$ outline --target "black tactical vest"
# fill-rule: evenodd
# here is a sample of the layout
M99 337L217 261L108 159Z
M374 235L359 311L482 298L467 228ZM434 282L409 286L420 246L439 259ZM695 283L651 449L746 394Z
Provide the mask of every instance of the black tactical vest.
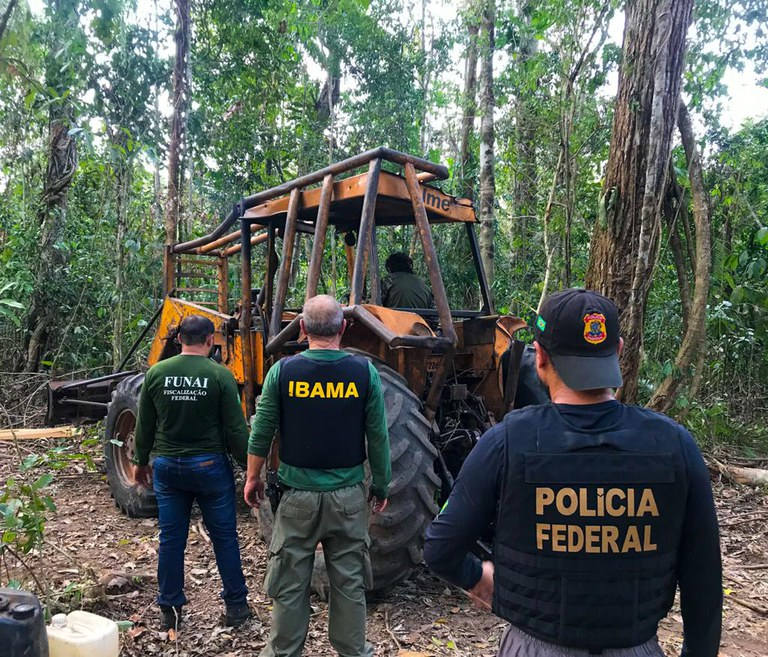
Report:
M528 633L555 644L595 651L639 645L655 635L658 623L672 606L676 585L676 556L681 534L688 483L679 432L671 421L646 410L623 406L620 422L606 430L582 433L566 423L552 404L536 409L537 438L516 449L516 436L507 428L505 477L500 496L494 554L495 566L494 613Z
M365 440L365 410L370 378L368 360L359 356L349 356L333 361L319 361L298 355L280 361L279 383L280 389L280 459L288 465L317 469L349 468L363 463L366 457Z

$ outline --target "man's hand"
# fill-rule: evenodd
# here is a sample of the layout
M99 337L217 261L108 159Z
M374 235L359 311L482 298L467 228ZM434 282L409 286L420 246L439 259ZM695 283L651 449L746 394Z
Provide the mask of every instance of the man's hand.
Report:
M152 473L151 466L147 465L137 465L135 468L135 472L134 476L136 484L145 488L150 489L152 488Z
M483 561L482 566L482 574L480 579L474 587L468 591L469 596L473 599L475 605L482 609L491 610L494 587L494 566L492 561Z
M383 512L387 508L388 504L388 499L384 499L382 500L375 496L371 499L373 500L372 511L375 514Z
M259 508L260 502L264 499L265 483L259 478L253 478L251 479L247 479L244 488L244 498L247 505L254 508Z

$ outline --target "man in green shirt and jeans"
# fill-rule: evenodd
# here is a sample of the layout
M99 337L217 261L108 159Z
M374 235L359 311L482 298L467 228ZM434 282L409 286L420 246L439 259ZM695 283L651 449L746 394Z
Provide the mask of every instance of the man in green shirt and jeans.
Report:
M274 364L265 379L248 446L248 474L244 493L247 504L258 507L264 497L264 484L260 475L276 430L280 430L280 463L278 477L285 491L276 514L265 581L266 592L273 598L272 626L268 643L261 657L298 657L302 652L310 616L310 582L317 544L321 542L330 585L328 630L330 642L341 657L373 657L372 647L365 639L366 608L365 588L371 586L368 527L369 515L365 485L366 446L372 479L373 513L385 510L391 474L389 441L381 382L376 368L364 358L340 351L340 342L346 325L340 305L331 296L319 295L305 302L301 326L309 341L309 350Z
M226 453L227 449L244 465L248 432L241 406L236 382L230 371L208 358L213 342L214 324L203 316L191 315L182 320L179 330L182 354L160 361L147 372L141 391L135 437L136 482L143 486L154 487L159 513L160 543L158 554L158 603L161 608L163 629L179 629L182 607L187 601L184 592L184 556L192 504L196 499L213 544L217 564L223 585L222 597L226 605L226 625L238 626L251 616L246 600L247 590L242 572L235 517L235 488L232 470ZM155 454L152 467L148 466L150 451Z

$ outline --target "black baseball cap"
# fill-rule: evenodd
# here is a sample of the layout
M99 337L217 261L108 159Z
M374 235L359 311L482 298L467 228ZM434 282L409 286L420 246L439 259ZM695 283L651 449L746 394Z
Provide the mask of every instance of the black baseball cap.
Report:
M550 357L557 372L567 386L574 390L586 390L604 388L619 388L622 384L618 353L619 341L619 327L618 310L611 300L593 291L573 288L552 294L544 300L535 323L534 332L535 339Z

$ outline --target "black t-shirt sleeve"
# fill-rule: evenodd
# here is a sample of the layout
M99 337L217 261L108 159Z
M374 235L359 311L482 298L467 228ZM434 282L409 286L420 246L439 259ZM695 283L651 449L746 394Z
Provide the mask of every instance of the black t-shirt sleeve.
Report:
M678 575L684 635L681 657L717 657L719 647L722 617L722 572L718 526L709 473L697 446L688 432L681 429L684 433L682 441L688 472L689 481L684 524L678 555Z
M428 529L424 552L425 561L431 570L448 581L466 590L471 589L479 581L482 569L480 560L470 552L474 543L482 536L495 518L498 487L501 475L503 444L505 433L502 425L497 425L483 436L464 462L448 500L440 513Z

